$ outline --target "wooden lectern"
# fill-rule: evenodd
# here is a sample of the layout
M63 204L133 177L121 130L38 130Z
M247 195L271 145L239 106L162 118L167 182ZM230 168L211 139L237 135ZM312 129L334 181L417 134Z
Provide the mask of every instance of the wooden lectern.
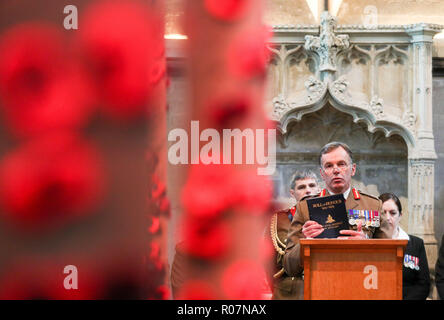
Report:
M300 239L301 256L304 264L304 300L402 300L402 273L404 250L407 244L407 240L376 239L362 240L319 239Z

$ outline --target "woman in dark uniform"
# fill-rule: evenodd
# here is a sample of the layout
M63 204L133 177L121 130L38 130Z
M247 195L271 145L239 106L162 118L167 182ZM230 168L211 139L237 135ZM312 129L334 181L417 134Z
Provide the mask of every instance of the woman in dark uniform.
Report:
M405 252L403 270L403 300L424 300L428 297L430 289L430 278L427 258L424 243L422 239L412 235L408 235L399 225L402 215L402 206L397 196L391 193L383 193L379 197L383 203L382 209L387 216L387 219L393 229L393 234L392 239L406 239L408 242Z

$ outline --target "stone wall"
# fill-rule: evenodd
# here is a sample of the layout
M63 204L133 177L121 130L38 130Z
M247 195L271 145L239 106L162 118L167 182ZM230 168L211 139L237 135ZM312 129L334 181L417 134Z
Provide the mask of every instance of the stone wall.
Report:
M433 124L435 143L435 147L438 158L435 165L435 204L434 209L435 233L440 245L441 243L441 239L444 233L444 183L443 179L444 175L444 101L444 77L434 77L433 82Z

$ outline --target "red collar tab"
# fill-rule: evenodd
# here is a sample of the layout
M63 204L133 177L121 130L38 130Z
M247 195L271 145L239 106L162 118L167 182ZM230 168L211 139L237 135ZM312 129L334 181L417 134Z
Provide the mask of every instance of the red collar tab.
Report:
M361 198L359 193L358 190L357 190L354 188L352 188L353 195L355 200L360 200Z
M292 207L290 209L291 216L292 214L293 218L296 211L296 206Z
M326 192L327 190L326 189L322 189L322 190L319 196L322 197L326 196Z

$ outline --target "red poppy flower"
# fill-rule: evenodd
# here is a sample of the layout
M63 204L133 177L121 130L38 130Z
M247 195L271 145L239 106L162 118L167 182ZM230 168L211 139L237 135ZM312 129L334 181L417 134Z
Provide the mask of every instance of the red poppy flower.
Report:
M150 263L159 271L163 269L164 263L162 259L161 252L161 248L159 243L155 241L151 241L150 243L149 256L149 258L148 256Z
M241 93L237 92L236 93L230 94L225 93L222 95L216 97L208 103L207 109L209 114L209 118L214 122L217 127L222 128L230 128L235 126L239 128L239 123L246 118L251 111L252 107L252 100L250 96L244 92Z
M66 265L52 261L27 258L26 261L18 261L9 267L0 280L0 299L17 300L42 299L57 300L75 300L96 299L101 298L103 291L103 280L100 273L98 273L89 266L76 263L77 272L76 279L77 289L69 289L65 288L65 281L72 285L74 281L67 277L73 277L72 272L64 273L64 269Z
M227 56L228 61L227 61L229 70L235 75L243 79L249 79L253 77L264 77L266 73L267 67L271 54L268 48L266 47L267 43L271 37L271 30L267 27L264 26L259 28L240 33L232 42L228 47Z
M166 185L159 177L155 172L151 178L152 187L151 190L151 195L150 200L153 201L156 206L156 210L153 213L156 215L162 215L169 216L170 210L170 203L166 191Z
M13 221L23 226L38 227L58 221L62 221L71 216L87 215L97 203L102 192L103 184L103 170L97 152L90 145L71 134L54 134L31 141L6 156L3 160L0 167L0 200L4 208L1 212L6 215Z
M160 226L160 218L158 217L151 217L151 224L149 228L148 227L148 232L152 234L154 234L158 233L161 227Z
M240 18L244 15L247 10L247 6L250 2L250 0L205 0L204 4L207 11L214 17L223 20L228 21L232 21Z
M270 180L264 176L258 176L255 171L238 171L234 165L201 164L191 166L188 180L182 192L182 203L186 213L195 218L216 218L226 210L233 209L241 209L253 214L262 214L268 209L270 200L272 193L272 185Z
M186 212L196 218L215 218L232 204L236 196L237 190L233 190L233 181L229 178L234 172L230 165L216 165L210 164L208 165L201 164L197 165L192 165L187 182L182 191L182 202Z
M150 256L149 254L150 259L154 260L159 258L160 252L160 245L156 242L152 241L150 244Z
M154 293L161 281L158 280L164 277L158 272L153 272L151 268L149 275L146 273L147 269L142 266L140 256L131 254L119 253L114 252L110 255L106 254L100 261L100 266L101 276L104 280L103 299L109 299L113 300L118 299L137 299L146 298L146 296L142 297L142 292L145 292L148 277L154 277L158 284L154 287L150 287L150 293Z
M76 276L77 285L77 289L69 289L65 288L66 282L71 285L72 283L68 277L72 276L72 272L62 273L63 269L59 267L57 268L54 267L48 268L42 280L45 285L43 287L44 292L46 292L50 299L59 300L84 300L99 299L103 298L106 283L101 274L93 267L89 265L76 264L77 272Z
M227 268L221 278L221 284L224 293L228 299L245 300L255 300L260 299L262 290L262 285L265 274L262 266L258 262L247 260L238 260Z
M169 287L165 285L159 285L155 291L156 296L158 296L160 300L165 300L169 299L170 295L171 295Z
M184 300L210 300L217 299L213 288L207 283L203 281L199 280L191 280L184 283L180 291L179 291L177 299Z
M28 23L13 28L3 35L0 41L0 94L4 102L3 107L6 118L15 133L24 136L40 133L54 129L79 127L86 122L91 112L91 92L86 77L75 65L65 47L66 43L60 31L55 26L37 23Z
M187 218L184 229L185 237L184 248L187 253L191 255L199 258L213 260L221 258L226 254L231 245L230 231L228 226L226 223L219 220L208 220Z
M273 190L273 185L269 177L265 176L260 176L255 173L257 172L244 172L241 176L238 181L238 190L243 190L239 194L239 205L250 214L261 215L266 212L270 207L270 201L272 196Z
M99 96L106 106L106 112L119 119L124 119L139 115L145 111L154 85L165 75L166 66L164 61L163 26L161 17L153 12L142 2L125 0L127 1L103 1L93 5L85 14L85 18L80 33L80 44L85 54L85 60L96 81Z

